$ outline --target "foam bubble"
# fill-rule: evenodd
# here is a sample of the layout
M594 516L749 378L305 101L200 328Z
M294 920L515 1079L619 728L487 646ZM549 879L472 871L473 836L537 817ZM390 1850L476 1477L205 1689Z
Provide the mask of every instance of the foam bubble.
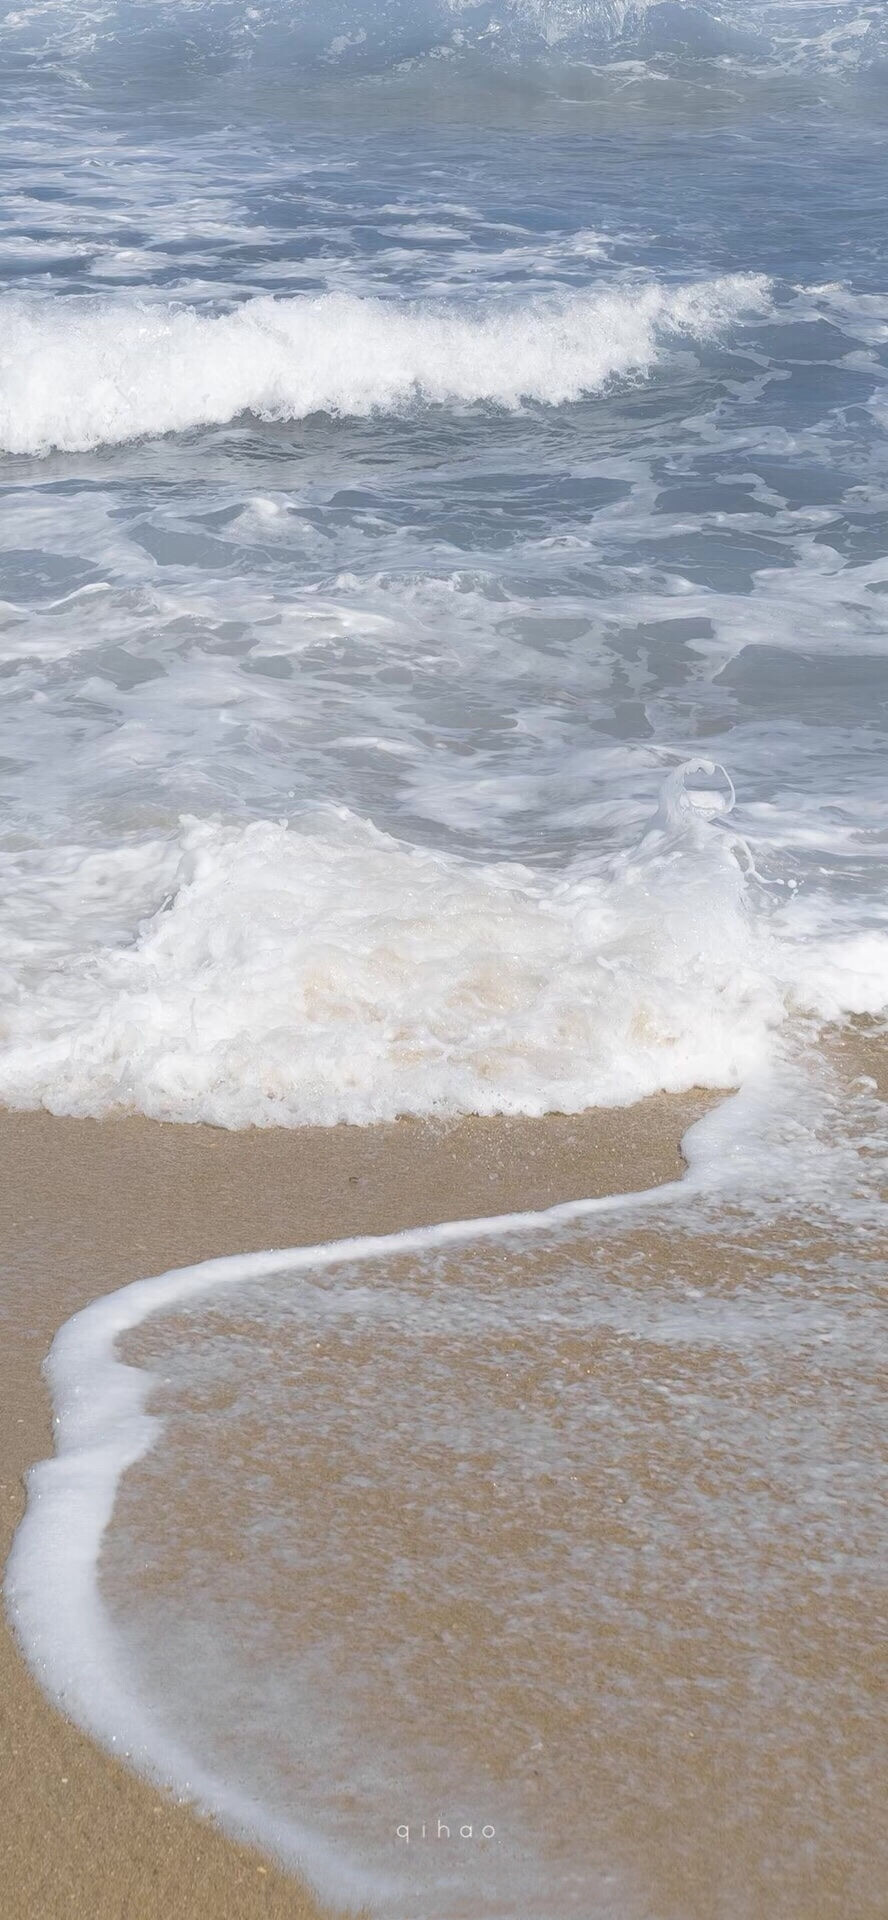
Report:
M248 412L267 421L299 420L315 413L362 417L419 403L449 406L485 403L512 410L529 400L558 406L599 390L612 380L647 374L676 339L706 339L768 301L768 282L759 275L735 275L670 287L658 283L504 300L473 308L457 303L399 302L337 294L288 299L254 298L232 312L214 315L117 299L45 299L12 295L2 302L4 348L0 366L0 446L13 453L72 451L226 422Z

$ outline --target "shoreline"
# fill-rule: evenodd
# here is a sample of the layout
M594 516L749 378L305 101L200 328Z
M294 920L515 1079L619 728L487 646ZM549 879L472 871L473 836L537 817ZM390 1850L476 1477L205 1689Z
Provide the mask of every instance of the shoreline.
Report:
M52 1451L49 1404L41 1366L58 1326L91 1301L131 1281L217 1256L484 1217L662 1185L682 1173L681 1137L718 1097L697 1091L647 1100L636 1107L530 1120L502 1119L233 1133L126 1118L103 1121L58 1118L45 1112L0 1113L0 1218L2 1358L0 1362L0 1482L3 1565L24 1507L23 1474ZM139 1920L244 1919L256 1914L315 1920L327 1911L297 1879L134 1774L51 1707L28 1672L4 1615L0 1667L5 1732L0 1833L9 1920L51 1920L74 1911L105 1920L131 1912Z

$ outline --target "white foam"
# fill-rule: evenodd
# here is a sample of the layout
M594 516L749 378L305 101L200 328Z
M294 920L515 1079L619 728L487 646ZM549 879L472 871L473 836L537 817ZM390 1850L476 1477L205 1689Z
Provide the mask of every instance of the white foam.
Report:
M645 375L675 340L709 337L768 300L768 282L759 275L735 275L678 286L647 284L503 300L481 307L429 302L407 303L336 294L291 299L254 298L232 312L216 315L125 300L8 296L0 305L4 345L0 365L0 447L16 453L76 450L231 421L246 412L268 421L297 420L318 412L361 417L418 403L457 405L488 403L512 410L528 399L557 405L597 391L613 379Z
M764 1072L692 1127L682 1143L689 1169L681 1180L638 1193L577 1200L539 1211L455 1221L389 1234L216 1259L141 1280L96 1300L59 1329L45 1364L54 1406L54 1457L35 1466L28 1475L28 1506L14 1542L4 1581L5 1604L30 1666L42 1687L65 1714L144 1774L163 1783L313 1879L327 1898L380 1901L386 1913L415 1913L398 1900L404 1888L374 1878L359 1864L342 1859L324 1840L238 1787L236 1781L195 1757L165 1726L163 1705L145 1699L103 1602L98 1569L101 1548L123 1473L147 1454L162 1434L163 1421L145 1411L156 1377L117 1358L118 1341L152 1315L211 1300L217 1290L286 1275L294 1282L322 1271L434 1252L508 1235L550 1235L580 1222L652 1216L662 1230L710 1232L723 1222L726 1197L749 1223L791 1210L812 1221L842 1218L853 1233L870 1235L883 1205L879 1193L885 1113L873 1111L870 1160L860 1154L855 1132L869 1116L865 1089L857 1116L826 1062L807 1059Z
M380 1122L402 1115L538 1114L628 1103L660 1090L737 1086L768 1064L787 1017L801 1011L824 1021L888 1006L888 927L844 928L826 900L807 902L779 889L763 901L747 847L730 829L731 783L705 760L678 768L666 781L658 815L635 846L619 854L581 855L556 872L510 863L482 864L397 840L341 807L288 823L181 820L175 833L98 848L5 853L0 862L0 1102L95 1117L117 1110L229 1127Z
M761 1064L784 1011L765 931L746 910L746 854L718 818L730 798L710 763L695 763L669 777L659 815L635 851L607 861L579 860L557 875L513 864L483 865L398 842L342 809L297 824L182 822L178 835L82 855L50 856L23 872L19 855L8 856L3 916L8 970L0 1007L0 1100L17 1107L44 1104L58 1113L101 1115L117 1108L229 1126L382 1121L401 1114L538 1113L627 1103L659 1089L735 1085Z
M217 1289L285 1273L294 1278L331 1267L428 1252L512 1233L534 1233L680 1192L677 1183L642 1194L576 1201L538 1212L452 1222L392 1234L213 1260L136 1282L94 1302L59 1329L45 1364L54 1404L55 1456L36 1465L28 1475L28 1506L7 1564L4 1593L9 1614L35 1678L60 1709L105 1746L145 1774L222 1819L230 1830L261 1844L314 1881L324 1896L338 1902L384 1898L389 1912L396 1888L342 1857L292 1817L284 1820L192 1755L165 1731L162 1717L139 1694L137 1683L129 1672L101 1596L98 1567L102 1539L111 1520L121 1476L153 1447L164 1424L144 1410L154 1383L151 1374L117 1360L116 1342L154 1312L176 1308Z

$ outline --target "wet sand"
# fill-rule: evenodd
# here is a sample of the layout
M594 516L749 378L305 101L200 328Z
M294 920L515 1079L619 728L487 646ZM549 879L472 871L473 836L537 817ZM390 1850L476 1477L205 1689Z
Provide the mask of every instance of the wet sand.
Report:
M285 1831L294 1814L396 1884L378 1911L390 1920L436 1911L458 1920L515 1912L545 1920L883 1920L888 1876L883 1698L884 1374L880 1359L888 1233L875 1212L855 1222L850 1193L759 1201L741 1190L717 1211L698 1201L600 1215L553 1230L227 1287L150 1316L120 1340L120 1355L154 1376L150 1404L165 1420L158 1446L125 1476L101 1560L101 1588L142 1693L190 1754L257 1795ZM856 1165L877 1196L885 1168L881 1116L870 1111ZM465 1849L452 1836L460 1821L496 1826L490 1848Z
M384 1128L229 1134L202 1127L173 1127L131 1118L99 1123L35 1114L0 1114L0 1550L4 1559L23 1508L22 1475L51 1449L49 1408L40 1365L59 1325L90 1300L135 1278L224 1253L293 1245L462 1217L544 1206L597 1193L637 1190L678 1176L680 1135L709 1102L697 1095L647 1101L631 1111L529 1121L466 1121L445 1129L405 1122ZM314 1920L322 1911L309 1893L267 1861L140 1781L94 1746L47 1705L4 1625L0 1631L0 1871L3 1920L250 1920L256 1915Z

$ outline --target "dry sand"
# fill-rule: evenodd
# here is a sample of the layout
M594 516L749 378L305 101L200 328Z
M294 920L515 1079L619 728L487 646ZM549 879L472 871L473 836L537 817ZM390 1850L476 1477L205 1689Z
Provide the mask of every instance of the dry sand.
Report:
M445 1129L404 1122L384 1128L229 1134L202 1127L175 1127L134 1119L98 1123L34 1114L0 1114L0 1493L3 1560L23 1509L23 1473L51 1449L48 1400L41 1376L42 1361L58 1325L96 1296L143 1275L217 1255L533 1207L604 1192L636 1190L677 1176L680 1135L708 1102L699 1095L649 1101L628 1112L528 1121L467 1121ZM49 1706L29 1676L7 1630L0 1630L0 1911L10 1920L246 1920L253 1915L307 1917L321 1912L309 1894L249 1849L234 1844L186 1808L172 1804L97 1749Z

